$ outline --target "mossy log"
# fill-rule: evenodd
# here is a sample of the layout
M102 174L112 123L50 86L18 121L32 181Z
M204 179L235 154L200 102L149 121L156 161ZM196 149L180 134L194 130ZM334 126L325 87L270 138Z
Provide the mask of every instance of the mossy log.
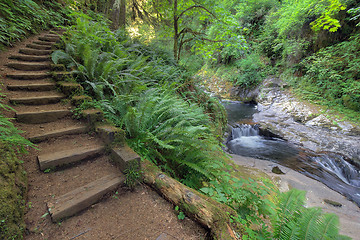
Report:
M235 215L236 213L233 209L210 198L186 186L162 172L152 163L146 159L141 162L141 167L143 172L144 182L149 185L160 193L169 201L180 208L186 215L206 228L210 230L211 235L213 239L237 239L234 233L237 228L237 232L241 232L241 226L230 223L230 215Z

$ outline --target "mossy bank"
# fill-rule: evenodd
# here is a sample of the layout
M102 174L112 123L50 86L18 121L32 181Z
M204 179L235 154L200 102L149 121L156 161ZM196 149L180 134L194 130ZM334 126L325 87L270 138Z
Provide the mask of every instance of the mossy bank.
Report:
M17 157L13 149L12 149L2 142L0 142L0 154L1 158L0 165L0 239L22 239L23 234L25 227L24 221L25 203L27 188L27 177L22 162Z

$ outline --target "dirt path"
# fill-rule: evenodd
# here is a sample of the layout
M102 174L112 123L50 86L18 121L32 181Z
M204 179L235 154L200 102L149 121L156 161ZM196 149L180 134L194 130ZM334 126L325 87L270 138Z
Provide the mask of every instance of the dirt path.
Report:
M57 92L54 82L47 73L51 70L49 54L52 44L57 40L56 33L44 32L39 35L31 37L0 54L0 72L3 92L16 112L15 125L25 131L24 136L30 139L40 139L38 145L39 150L31 149L29 154L22 157L28 174L29 186L26 217L27 231L25 239L31 240L46 239L154 239L164 240L181 239L205 239L207 234L205 230L189 219L178 220L173 206L145 185L140 186L133 192L127 191L123 186L124 177L119 169L110 162L108 156L103 153L103 142L94 134L89 134L86 127L86 123L71 119L70 106L61 93ZM6 117L14 117L14 113L5 112Z

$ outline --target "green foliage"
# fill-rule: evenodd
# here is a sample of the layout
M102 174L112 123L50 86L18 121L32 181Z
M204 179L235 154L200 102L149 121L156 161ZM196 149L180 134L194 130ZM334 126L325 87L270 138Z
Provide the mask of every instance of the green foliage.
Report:
M16 128L10 120L12 120L11 119L4 117L1 113L0 115L0 142L6 143L6 145L18 151L23 153L26 152L25 146L26 147L35 147L35 145L25 138L20 135L23 132ZM12 108L7 105L2 103L3 94L0 93L0 109L7 111L13 110Z
M238 71L239 71L236 77L233 81L236 86L240 86L243 88L250 89L255 87L263 80L265 76L263 70L264 72L265 67L264 63L261 61L260 56L254 53L252 54L247 55L242 59L238 60L235 62L235 66L237 66Z
M0 49L11 44L15 41L19 40L32 33L36 33L41 30L64 25L71 23L71 16L70 18L71 9L55 1L46 1L42 4L39 4L31 0L21 1L23 0L5 0L0 2Z
M344 5L337 0L323 0L319 1L309 0L300 1L292 0L287 0L282 2L280 6L271 10L262 28L262 32L257 40L260 42L259 47L270 59L281 60L278 64L288 67L299 63L309 52L313 51L310 47L316 42L319 35L314 34L314 32L322 32L319 30L329 30L330 34L336 31L340 26L339 20L335 18L340 10L344 10Z
M336 215L322 212L320 208L304 208L306 192L295 189L290 190L290 191L280 194L279 199L278 209L275 216L272 218L274 228L273 239L340 239L351 239L349 238L338 234L338 229L339 221Z
M175 210L177 214L177 218L180 220L184 220L186 216L183 211L182 212L178 206L175 206Z
M305 74L303 78L299 78L295 85L298 85L302 90L307 92L306 96L315 100L326 102L333 105L342 105L352 110L360 111L360 84L358 80L360 76L359 68L360 64L359 46L360 42L360 35L356 35L349 40L327 48L323 49L316 54L305 59L302 64L304 68Z
M25 228L24 217L25 198L27 190L27 181L26 174L21 162L17 158L12 148L0 139L0 157L1 155L0 167L0 238L6 240L22 239Z
M121 31L111 32L104 21L96 22L84 14L79 14L77 24L65 34L70 38L64 40L65 51L55 51L52 56L55 63L65 63L69 69L76 73L77 79L85 88L88 94L98 101L97 105L103 109L106 117L117 125L125 128L130 142L139 153L157 163L167 172L191 186L201 186L201 180L211 178L211 160L218 156L223 157L218 142L214 136L212 125L209 115L204 114L204 109L200 108L196 96L192 99L181 98L174 90L182 93L181 87L185 81L189 80L185 71L176 65L174 60L168 57L167 53L163 51L155 51L152 47L133 41ZM205 108L210 111L222 110L219 114L224 114L223 108L216 108L216 104L208 99ZM222 120L219 124L220 128L226 124Z
M132 190L134 190L141 180L141 172L140 168L139 163L135 161L136 162L131 162L124 171L125 177L125 185L131 189Z
M164 170L171 173L171 175L192 187L197 187L201 186L202 181L213 177L213 166L210 161L216 156L221 157L221 151L217 142L216 138L213 137L210 127L210 118L195 104L188 103L178 97L171 91L162 91L150 89L141 95L136 105L128 110L122 121L125 128L132 143L142 143L140 146L148 151L146 157L150 157L154 161ZM132 144L136 149L140 145Z
M340 22L339 20L334 18L341 10L345 10L347 8L338 0L330 0L330 4L318 19L311 23L311 26L314 31L318 31L322 29L327 30L330 32L335 32L341 27Z
M263 223L262 216L268 216L274 213L275 206L273 202L268 199L270 193L273 191L274 187L268 180L263 179L262 183L257 182L252 179L240 179L232 177L230 173L222 171L219 175L218 179L210 181L208 187L204 187L199 190L220 202L223 203L233 208L239 214L238 218L241 219L246 220L246 225L249 229L253 223L263 227L262 231L266 231L266 227Z
M351 20L355 21L359 21L358 20L360 17L360 7L355 7L357 8L352 8L347 11L348 13L352 15L352 16ZM360 22L358 22L356 26L360 26Z

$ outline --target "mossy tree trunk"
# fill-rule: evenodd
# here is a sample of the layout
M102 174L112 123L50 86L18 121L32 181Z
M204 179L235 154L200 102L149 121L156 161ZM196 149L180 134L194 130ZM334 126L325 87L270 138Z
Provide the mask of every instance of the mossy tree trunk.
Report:
M144 182L152 187L164 196L169 201L180 208L185 214L209 230L213 239L237 239L233 229L241 230L241 226L230 223L230 215L236 215L235 211L229 207L218 202L200 193L193 189L187 187L181 183L160 171L154 164L147 160L143 160L141 166L144 178Z

